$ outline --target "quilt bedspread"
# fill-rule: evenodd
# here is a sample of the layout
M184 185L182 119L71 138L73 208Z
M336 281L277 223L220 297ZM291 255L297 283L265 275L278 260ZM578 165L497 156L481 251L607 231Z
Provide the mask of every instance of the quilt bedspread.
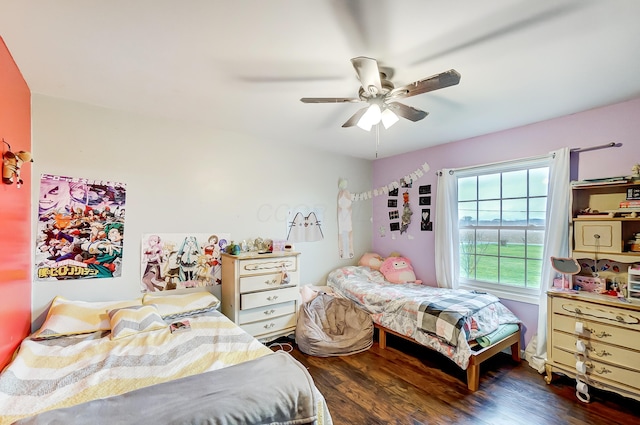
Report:
M472 352L469 342L492 332L502 324L511 323L520 323L520 320L495 297L488 294L477 294L464 290L455 290L410 283L402 284L395 284L387 282L381 273L368 267L356 266L347 266L331 271L326 283L340 295L350 299L367 310L372 316L375 323L406 336L447 356L462 368L466 369ZM457 309L452 309L456 304L460 304ZM465 300L460 303L454 300Z
M255 359L270 354L271 350L243 331L219 312L190 318L191 331L171 333L169 328L140 334L120 340L113 340L107 335L93 334L38 341L27 338L22 343L14 360L0 375L0 425L9 424L19 419L45 411L79 404L87 401L119 395L137 389L222 368Z

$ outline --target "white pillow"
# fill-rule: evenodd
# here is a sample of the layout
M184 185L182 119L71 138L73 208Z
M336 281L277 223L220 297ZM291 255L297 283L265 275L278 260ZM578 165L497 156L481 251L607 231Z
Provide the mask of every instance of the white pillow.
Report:
M143 305L153 304L157 306L159 312L163 319L174 319L183 317L187 317L217 309L220 302L215 296L207 291L198 291L175 295L145 294L142 301Z

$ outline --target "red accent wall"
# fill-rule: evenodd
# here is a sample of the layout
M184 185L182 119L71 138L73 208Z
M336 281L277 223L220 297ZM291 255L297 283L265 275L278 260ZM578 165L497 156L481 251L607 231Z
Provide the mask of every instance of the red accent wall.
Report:
M0 182L0 370L11 360L11 356L22 340L30 331L31 311L31 233L30 210L32 179L31 172L31 164L22 164L21 175L25 182L19 190L15 184L7 185ZM7 148L2 139L9 143L13 152L22 150L31 152L31 97L29 88L3 40L0 36L0 137L1 149L4 153Z

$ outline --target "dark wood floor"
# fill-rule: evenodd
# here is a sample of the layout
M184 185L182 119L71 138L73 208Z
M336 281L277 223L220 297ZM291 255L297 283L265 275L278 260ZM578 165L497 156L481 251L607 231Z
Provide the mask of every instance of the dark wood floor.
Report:
M482 365L479 391L472 393L466 388L466 373L449 360L428 349L389 335L387 350L379 349L377 341L369 351L349 356L324 358L308 356L300 352L295 345L291 354L307 367L316 384L327 400L335 425L373 424L398 424L421 425L448 424L525 424L529 425L546 424L640 424L640 402L621 397L616 394L590 389L591 403L585 404L575 398L575 381L558 375L550 385L546 384L542 376L530 367L526 361L517 364L512 361L510 354L501 353Z

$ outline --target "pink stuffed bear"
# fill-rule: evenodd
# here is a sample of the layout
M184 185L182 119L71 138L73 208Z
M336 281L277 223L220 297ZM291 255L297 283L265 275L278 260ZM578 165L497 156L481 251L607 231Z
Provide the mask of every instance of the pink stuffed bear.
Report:
M404 257L389 257L384 260L380 268L380 271L384 276L386 280L392 283L412 283L421 284L422 280L417 280L409 259Z

